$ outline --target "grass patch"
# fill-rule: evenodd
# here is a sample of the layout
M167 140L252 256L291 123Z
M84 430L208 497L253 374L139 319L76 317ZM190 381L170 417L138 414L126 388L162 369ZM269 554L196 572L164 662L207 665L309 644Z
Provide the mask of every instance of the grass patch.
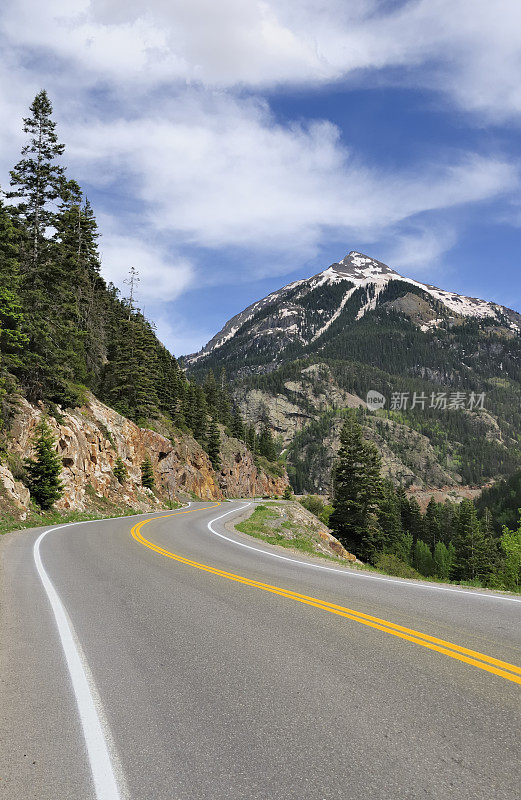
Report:
M125 509L117 509L106 515L94 512L77 512L61 513L57 511L41 512L30 512L24 521L17 520L12 514L3 514L0 523L0 534L4 534L10 531L68 523L84 521L92 521L105 518L114 517L123 517L147 512L140 512L137 510L129 508Z
M273 508L278 506L274 503L257 505L251 517L235 526L236 530L259 539L268 543L273 544L289 549L295 549L312 556L316 556L342 564L346 564L344 560L320 552L315 549L313 539L300 527L288 520L284 520ZM277 528L290 532L290 536L277 532Z
M17 530L23 530L31 528L86 521L95 521L99 519L115 518L150 513L147 511L143 511L126 506L116 506L105 498L97 498L100 508L83 512L78 511L62 512L55 510L44 511L30 510L26 519L22 521L10 513L2 513L0 519L0 535ZM157 510L174 510L183 506L176 501L167 501L164 507Z

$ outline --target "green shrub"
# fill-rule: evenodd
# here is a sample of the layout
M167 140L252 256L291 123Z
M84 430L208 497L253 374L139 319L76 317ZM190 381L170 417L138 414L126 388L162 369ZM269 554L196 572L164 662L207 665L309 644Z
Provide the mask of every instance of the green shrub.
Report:
M392 553L381 553L376 556L375 563L376 568L394 576L406 578L420 578L422 577L418 571L404 562Z
M118 457L113 471L114 475L117 479L120 484L124 484L127 479L128 475L128 471L126 466L123 461L120 457Z

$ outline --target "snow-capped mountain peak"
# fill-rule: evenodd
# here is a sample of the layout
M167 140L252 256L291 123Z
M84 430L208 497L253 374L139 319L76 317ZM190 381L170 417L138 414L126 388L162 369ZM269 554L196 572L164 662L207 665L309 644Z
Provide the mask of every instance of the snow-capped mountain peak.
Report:
M345 324L353 324L378 306L407 316L411 322L426 332L442 325L455 323L459 320L472 317L498 323L518 335L521 330L521 316L512 310L494 303L444 290L403 276L382 262L357 251L351 251L343 259L310 278L293 282L253 304L227 322L220 332L198 353L186 357L187 364L192 365L209 355L240 334L246 350L281 352L290 344L306 347L320 344L324 335L341 317Z
M351 251L340 263L334 264L328 269L340 276L348 278L352 280L365 280L373 278L377 279L383 276L388 276L401 277L392 269L385 264L370 257L356 251Z

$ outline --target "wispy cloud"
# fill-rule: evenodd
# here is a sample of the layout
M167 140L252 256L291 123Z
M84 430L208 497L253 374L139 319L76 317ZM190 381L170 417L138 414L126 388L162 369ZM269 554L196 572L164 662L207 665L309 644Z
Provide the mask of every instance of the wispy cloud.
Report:
M326 235L366 235L369 230L388 228L424 211L445 209L490 198L511 191L518 182L517 171L505 160L460 153L445 163L415 164L404 170L393 172L369 167L356 158L340 140L340 131L326 120L285 126L276 123L265 105L257 102L188 90L162 106L161 115L71 126L67 138L75 143L70 153L77 171L89 174L90 181L105 186L111 175L116 183L126 176L134 196L140 200L148 226L176 236L178 241L199 246L219 248L230 246L259 249L303 252L316 244Z

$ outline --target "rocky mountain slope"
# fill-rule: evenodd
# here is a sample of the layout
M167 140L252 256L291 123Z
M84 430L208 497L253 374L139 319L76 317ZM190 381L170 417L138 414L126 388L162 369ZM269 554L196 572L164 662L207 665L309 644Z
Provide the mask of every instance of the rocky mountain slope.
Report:
M327 482L344 408L359 407L368 436L378 443L386 471L396 482L421 487L481 485L521 465L521 314L494 303L460 295L401 276L385 264L353 251L342 260L309 279L294 282L237 314L200 352L184 359L190 375L224 367L234 384L235 397L246 419L258 426L267 423L282 442L296 491L316 491ZM367 413L367 392L379 392L384 407L374 413Z
M195 496L204 500L218 500L227 497L245 497L282 494L288 480L282 469L279 475L269 474L257 466L253 456L243 443L222 433L221 470L215 472L206 453L191 436L170 430L155 431L139 427L89 394L86 405L73 410L58 409L50 420L63 466L61 478L64 485L64 494L56 504L57 511L82 511L100 507L100 499L115 506L123 506L143 511L162 507L167 500L184 500ZM10 428L9 455L0 468L0 508L23 518L30 506L30 495L23 483L23 459L31 455L31 443L35 428L43 413L43 405L33 405L20 398L17 411ZM142 488L140 464L147 454L151 457L155 478L155 492ZM113 471L118 456L122 459L128 471L128 479L121 485L115 477Z

